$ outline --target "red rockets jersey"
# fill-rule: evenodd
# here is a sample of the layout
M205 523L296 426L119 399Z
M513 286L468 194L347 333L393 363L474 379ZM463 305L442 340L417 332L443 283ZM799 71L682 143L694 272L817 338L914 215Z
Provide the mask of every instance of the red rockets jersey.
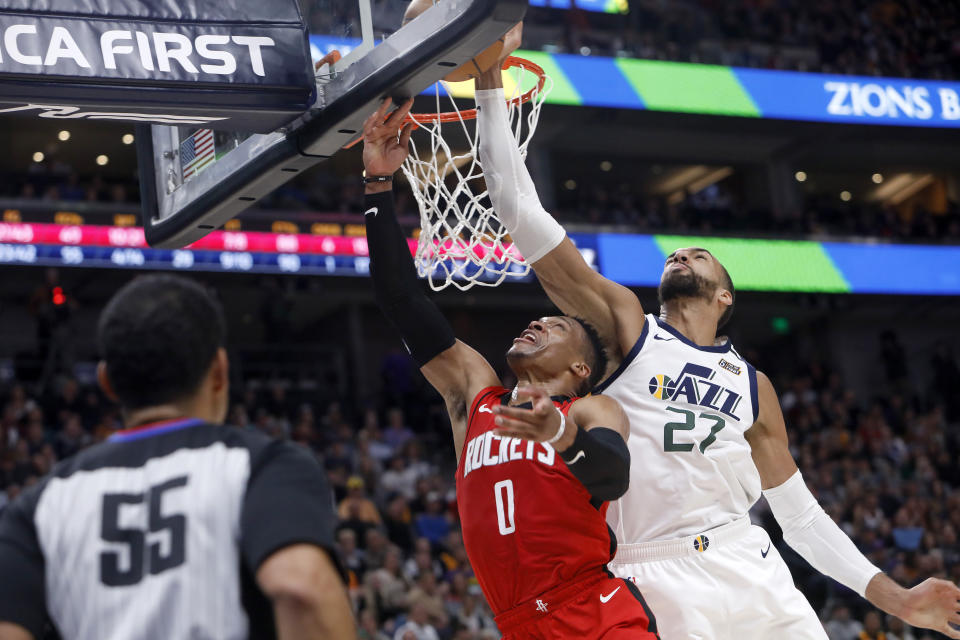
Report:
M457 500L465 547L473 569L493 611L499 614L592 570L601 571L612 558L616 549L616 541L605 520L607 503L591 503L592 497L550 445L497 436L491 406L509 401L510 390L500 387L489 387L480 392L471 406L464 447L456 474ZM574 400L554 403L566 415Z

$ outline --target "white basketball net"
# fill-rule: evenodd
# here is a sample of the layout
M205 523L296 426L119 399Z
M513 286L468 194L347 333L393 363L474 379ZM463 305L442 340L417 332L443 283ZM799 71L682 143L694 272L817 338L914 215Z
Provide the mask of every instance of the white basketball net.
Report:
M446 97L458 119L448 123L447 139L441 134L442 123L434 119L414 118L420 128L412 137L410 154L402 167L420 210L421 226L415 260L419 276L427 278L431 288L438 292L451 284L465 291L475 285L497 286L508 277L524 277L531 268L509 241L506 230L497 218L490 203L479 159L476 121L465 119L452 97ZM523 93L522 89L536 85L539 77L528 68L517 66L516 87L508 98L508 118L522 158L526 158L527 148L536 128L543 103L553 85L548 76L541 91L534 93L527 104L519 104L513 100ZM470 147L464 151L454 151L450 138L461 136ZM438 87L436 93L437 113L441 112L441 95ZM413 140L417 138L423 140L419 150ZM443 83L448 96L452 93L447 83Z

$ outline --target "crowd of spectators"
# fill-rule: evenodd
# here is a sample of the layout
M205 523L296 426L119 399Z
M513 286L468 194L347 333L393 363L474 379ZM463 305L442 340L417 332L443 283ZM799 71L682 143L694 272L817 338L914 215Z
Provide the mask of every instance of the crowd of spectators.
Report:
M665 197L645 197L630 185L610 183L581 188L574 193L560 191L556 216L565 223L622 227L626 231L649 231L679 233L714 233L775 235L854 236L936 243L960 243L960 203L950 202L946 213L932 213L922 207L915 207L908 216L900 209L878 203L859 201L842 202L836 197L808 197L802 215L777 217L769 210L748 208L721 185L715 185L672 204ZM346 179L330 171L315 171L307 178L286 183L260 201L256 208L262 211L289 211L315 215L318 221L362 211L363 189L358 179ZM135 184L117 181L109 183L95 175L83 180L78 174L39 170L22 180L0 181L0 196L35 199L39 202L92 202L133 204L138 190ZM408 188L397 189L396 208L401 219L416 222L420 216Z
M660 0L629 0L629 15L615 16L581 11L531 10L526 19L525 46L562 52L805 71L914 78L953 79L960 77L960 11L953 0L850 0L806 2L802 0L688 0L668 2Z
M872 561L903 585L913 585L931 576L960 580L960 471L960 403L954 390L960 382L960 368L948 345L938 343L930 359L931 387L918 395L903 348L893 332L882 333L878 361L886 381L875 398L858 398L846 389L840 376L821 364L808 365L800 373L782 377L778 386L791 440L791 450L819 502ZM821 615L831 640L871 639L914 640L941 636L907 627L899 620L876 611L856 595L814 571L784 544L779 546L799 585ZM762 503L753 513L771 532L780 529Z
M19 198L44 202L88 202L92 203L137 204L139 200L139 190L132 171L127 179L106 179L100 174L82 175L67 165L54 162L32 162L26 172L0 172L0 197L9 198Z
M721 186L715 185L673 204L663 197L641 197L627 185L605 185L580 189L575 195L561 195L556 217L566 223L623 227L625 231L637 231L710 234L734 234L847 237L852 236L934 243L957 243L960 239L960 203L949 201L946 212L934 214L920 205L911 209L898 208L880 203L852 200L846 203L835 197L811 196L807 198L801 216L775 216L770 210L749 208Z
M960 11L953 0L678 0L624 0L628 13L615 15L579 10L560 10L549 8L530 7L525 19L524 47L563 53L614 56L764 68L878 76L941 79L960 79ZM336 11L327 3L302 0L312 34L359 38L359 15L350 14L350 3ZM373 0L374 27L379 38L399 29L406 3ZM569 7L568 0L556 4Z
M349 590L365 640L476 640L500 637L470 566L459 531L454 486L454 455L439 399L403 377L413 375L412 367L388 366L380 407L353 407L336 399L321 405L285 392L282 387L238 391L228 420L239 428L260 430L274 437L291 439L313 452L326 468L333 489L339 518L336 544L348 572ZM856 397L837 373L819 362L775 375L791 436L792 451L820 503L875 563L906 586L935 575L960 582L960 423L960 367L947 346L939 345L931 360L932 386L914 389L902 347L893 334L884 334L880 354L888 380L875 397ZM9 380L0 390L0 508L51 469L55 463L108 436L122 425L117 410L96 390L65 377L52 393L33 394L27 381ZM858 596L817 573L780 541L776 524L761 501L752 516L770 530L801 587L821 615L832 640L878 639L919 640L935 637L878 613Z

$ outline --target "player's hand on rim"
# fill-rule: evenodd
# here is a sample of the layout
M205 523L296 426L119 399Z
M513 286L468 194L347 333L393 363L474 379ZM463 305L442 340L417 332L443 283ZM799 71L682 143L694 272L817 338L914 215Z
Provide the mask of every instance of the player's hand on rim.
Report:
M414 123L402 124L413 105L412 98L403 103L386 118L386 115L392 104L392 99L388 97L383 102L378 110L366 119L363 128L363 164L368 176L393 175L401 166L409 153L409 141Z
M913 626L935 630L951 638L960 640L960 588L949 581L933 578L928 579L908 590L907 600L904 606L903 620Z
M492 410L495 416L494 422L497 426L495 433L502 437L512 437L530 441L543 442L552 438L557 434L561 424L561 415L545 390L531 385L518 386L517 400L521 402L531 402L532 408L524 408L516 406L493 405Z

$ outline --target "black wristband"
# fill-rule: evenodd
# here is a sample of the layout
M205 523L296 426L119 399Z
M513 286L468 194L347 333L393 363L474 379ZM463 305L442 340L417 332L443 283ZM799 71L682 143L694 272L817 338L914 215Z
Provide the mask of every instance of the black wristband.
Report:
M393 179L393 175L387 175L369 176L365 175L362 179L363 184L380 183L391 182Z

